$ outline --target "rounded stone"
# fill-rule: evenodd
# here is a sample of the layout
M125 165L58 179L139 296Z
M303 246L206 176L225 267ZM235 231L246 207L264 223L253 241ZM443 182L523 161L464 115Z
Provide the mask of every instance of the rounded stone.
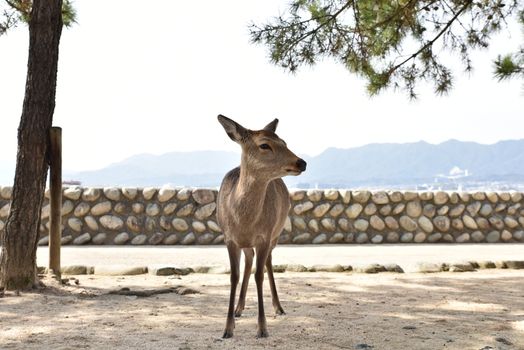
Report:
M371 238L371 242L374 244L379 244L383 242L384 238L382 235L378 234L376 235Z
M83 234L75 238L72 243L74 245L82 245L88 243L90 240L91 242L91 235L88 233L83 233Z
M329 239L329 243L339 243L343 241L344 239L344 234L342 233L336 233Z
M524 241L524 231L520 230L519 231L515 231L513 234L513 238L517 241Z
M393 215L397 215L403 212L406 206L404 203L398 203L393 209L392 213Z
M478 201L482 201L486 199L486 196L484 192L476 192L471 195L473 199Z
M198 208L195 212L195 218L199 220L202 220L211 216L214 212L216 208L216 204L217 203L213 202Z
M499 241L500 237L500 232L498 231L490 231L486 236L486 241L489 243L495 243Z
M127 213L128 209L127 205L124 203L120 203L122 202L115 204L114 209L115 212L122 215L126 213Z
M327 239L327 235L323 233L321 233L313 239L312 243L315 244L321 244L326 243Z
M156 231L156 221L154 218L150 217L146 217L144 227L146 231L151 232Z
M374 215L370 217L370 224L372 228L376 230L381 231L385 229L385 224L383 220L378 216L376 215Z
M464 204L460 204L452 208L449 212L449 216L452 217L459 217L463 213L465 209L465 205Z
M366 231L369 226L369 224L367 220L363 219L357 219L353 224L356 230L361 231Z
M147 239L147 235L143 234L140 234L136 236L131 240L131 244L134 245L142 245L146 243Z
M344 210L344 206L341 204L335 204L331 209L329 212L329 215L333 217L338 217Z
M194 230L199 233L206 231L206 227L205 224L199 221L193 221L191 225Z
M493 192L490 192L486 193L486 195L487 199L492 203L497 203L498 201L498 197L497 193Z
M169 231L171 228L171 224L169 219L165 216L161 216L159 222L160 227L165 231Z
M290 232L292 231L292 224L289 216L287 216L285 221L284 228L285 231Z
M522 204L518 203L514 205L513 205L508 208L507 212L509 215L513 215L517 214L518 209L520 209L521 205Z
M461 192L459 193L458 194L458 195L461 201L465 203L469 201L471 196L470 193L466 192Z
M388 204L386 205L385 205L379 209L379 213L384 216L385 216L389 215L392 211L392 206Z
M168 203L168 204L164 206L163 211L164 214L166 215L170 215L174 213L177 207L177 203Z
M342 199L342 201L344 204L348 204L350 202L351 198L351 191L349 190L339 190L340 196Z
M419 198L424 201L428 201L433 199L433 192L423 192L419 194Z
M123 194L127 199L131 200L135 199L138 193L138 189L136 188L125 187L121 189Z
M422 207L419 201L410 201L412 202L408 202L406 206L406 212L410 217L415 218L419 217L422 213Z
M363 207L361 204L355 203L357 204L353 204L348 207L345 212L348 218L353 219L354 219L359 216L363 209Z
M293 238L293 243L298 244L302 244L307 243L310 239L311 236L310 233L303 233L298 235Z
M194 233L191 232L184 236L184 237L181 242L182 245L188 245L192 244L196 241L196 237Z
M207 189L196 189L192 191L192 196L196 203L203 205L213 202L215 199L215 195L213 190Z
M311 231L315 233L318 233L320 229L319 228L318 221L314 219L313 219L308 222L308 226Z
M500 192L498 195L501 200L504 201L510 201L511 199L510 193L506 192Z
M511 201L515 203L520 202L522 199L523 198L522 193L518 192L512 192L511 194L510 192Z
M294 208L294 210L295 214L300 215L310 210L314 207L313 203L310 201L308 201L303 203L297 204Z
M308 190L307 192L307 196L310 201L316 202L321 200L322 198L322 194L323 194L321 190Z
M474 231L471 235L471 239L475 242L480 242L484 240L484 234L482 232L478 231Z
M142 229L141 228L138 218L134 216L128 216L126 220L126 224L127 228L134 232L138 232Z
M492 226L498 230L502 230L504 227L504 223L502 219L498 216L493 216L488 219L491 225Z
M457 204L459 201L460 200L459 196L456 192L452 192L450 195L449 203L450 202L452 204Z
M164 239L163 243L166 245L171 245L176 244L179 240L178 236L175 234L171 234Z
M297 229L302 230L302 231L306 229L307 225L303 218L299 217L293 217L293 224Z
M418 220L418 225L419 225L421 229L427 233L431 233L432 232L434 228L433 224L430 219L424 216L420 216Z
M91 202L97 200L100 196L100 190L96 188L85 188L82 194L82 199L85 201Z
M347 243L353 243L354 241L354 234L352 233L348 233L345 235L344 242Z
M365 233L358 233L356 237L356 242L360 244L368 242L368 235Z
M304 199L305 195L306 192L303 190L296 190L290 192L290 199L294 201L299 201Z
M180 217L184 217L188 216L193 212L194 206L192 203L186 205L177 211L176 215Z
M413 233L409 232L405 233L403 233L400 238L400 240L402 243L406 243L411 242L413 241L413 237L414 237Z
M149 244L153 245L157 245L161 243L164 238L164 234L160 232L157 232L155 233L149 237L148 242Z
M221 228L220 227L215 221L210 220L206 222L209 229L215 232L222 232Z
M466 227L472 230L477 230L478 228L478 226L476 222L472 217L468 215L464 215L462 218L462 220L465 226Z
M98 216L106 214L110 212L112 207L111 202L109 201L105 201L94 205L91 209L91 214L95 216Z
M324 198L327 200L333 201L338 199L339 194L338 190L333 189L329 189L324 191Z
M374 203L378 205L381 205L389 203L389 199L387 193L383 191L378 191L380 192L373 193L371 198Z
M49 243L49 236L45 236L45 237L40 238L37 243L38 246L42 246L50 244Z
M41 220L49 218L50 212L50 204L48 204L44 206L41 211ZM10 207L10 202L0 209L0 217L6 217L9 215Z
M475 216L477 215L481 207L481 203L477 201L478 202L474 202L468 205L467 206L466 208L470 215L474 217Z
M91 216L86 216L84 219L85 222L89 229L93 231L98 231L99 227L97 222L95 218Z
M397 230L399 229L399 225L396 219L391 216L387 216L384 220L387 227L392 230Z
M500 237L504 242L506 242L510 241L513 237L512 233L507 230L503 230Z
M396 191L389 193L389 198L392 202L397 203L403 200L403 197L401 193L402 192Z
M64 216L68 215L69 214L73 211L74 207L74 205L72 201L70 200L65 200L62 206L61 211L61 215Z
M146 214L153 217L158 215L160 212L160 208L158 204L154 203L151 203L146 206Z
M176 194L176 190L173 188L168 186L164 186L159 190L157 198L159 202L163 203L168 201L172 199L175 195Z
M504 218L504 222L506 226L512 229L517 227L519 224L513 217L507 216Z
M128 242L130 238L130 237L129 233L125 232L122 232L118 234L114 237L113 243L118 245L122 245Z
M430 239L434 239L437 238L436 240L440 239L442 235L439 233L433 234L428 237L426 235L426 233L422 232L417 232L414 236L413 241L416 243L421 243L425 241L427 237L429 242L431 242ZM440 236L435 236L438 235Z
M437 215L446 215L449 211L449 207L446 205L445 205L441 207L437 210Z
M121 194L119 189L114 187L107 187L103 189L103 190L105 197L109 199L110 200L116 201L120 200Z
M403 194L404 200L407 201L411 201L417 199L418 199L418 193L410 191L405 191Z
M346 218L342 218L338 220L338 226L339 226L341 230L346 231L346 232L350 230L350 225L349 220L345 219Z
M415 221L409 217L405 215L403 216L401 216L399 222L400 222L400 226L407 231L414 231L417 227L417 225Z
M355 202L363 204L367 202L370 198L371 197L371 193L368 191L355 191L352 193L352 197Z
M150 200L153 198L157 191L157 188L151 187L147 187L143 189L142 188L142 193L143 197L146 201Z
M460 231L464 229L464 225L463 221L459 218L455 218L451 220L451 228L452 226L455 230Z
M428 217L431 218L435 216L436 212L436 207L432 204L425 204L423 208L423 215Z
M216 245L218 244L222 244L224 241L224 236L225 235L221 234L219 235L213 240L212 244Z
M176 218L172 220L172 226L173 226L175 230L182 232L188 230L189 226L184 219L178 218Z
M500 212L506 210L507 206L506 204L500 203L498 204L497 204L495 208L495 212L499 213Z
M143 204L141 203L136 203L132 204L132 211L136 214L140 214L144 212L144 208L145 208Z
M490 204L486 203L481 206L481 208L479 212L482 216L486 217L492 214L493 210L492 206Z
M74 210L74 215L77 217L82 217L86 215L90 210L90 205L84 202L79 203L77 206Z
M324 204L317 205L313 210L313 215L318 218L319 218L325 215L329 210L331 206L329 203L322 203Z
M96 245L100 245L105 244L105 242L107 238L107 234L105 233L98 233L92 238L91 242Z
M439 191L434 194L434 204L437 205L442 205L448 202L449 198L449 197L448 193L441 191Z
M479 229L483 230L487 230L490 226L489 222L487 219L480 217L479 217L475 219L475 220Z
M439 231L443 232L447 232L450 228L450 219L444 216L438 216L433 219L433 222L435 226Z
M390 243L397 243L399 241L400 237L399 233L392 231L393 232L389 232L386 236L386 241Z
M10 186L4 186L6 187L1 187L0 191L0 195L3 199L10 200L12 195L12 187Z
M185 188L181 190L176 194L176 198L181 201L183 201L187 200L191 197L192 191L192 190L188 188Z
M67 222L68 226L74 231L76 232L80 232L82 229L83 223L80 219L76 218L69 218Z
M377 211L377 206L373 203L369 203L364 209L364 214L370 216L376 213Z
M522 216L518 218L518 221L523 228L524 226L524 216Z
M121 229L124 225L124 224L123 220L116 216L110 215L105 215L100 218L100 223L104 228L112 230L117 230Z
M197 243L201 245L207 245L212 243L215 237L215 235L211 233L205 233L197 238Z
M468 233L464 233L458 236L457 235L456 242L459 243L466 243L470 241L470 235Z

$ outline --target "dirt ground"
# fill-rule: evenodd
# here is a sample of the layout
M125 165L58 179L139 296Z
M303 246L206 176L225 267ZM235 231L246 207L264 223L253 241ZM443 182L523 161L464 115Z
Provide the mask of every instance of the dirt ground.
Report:
M10 293L0 299L0 349L255 349L259 348L302 349L524 349L524 270L501 270L497 269L465 273L409 274L303 273L284 273L275 275L286 315L274 317L266 278L265 284L266 313L268 317L269 339L256 339L256 294L253 278L250 285L244 315L237 320L234 338L225 340L221 339L225 323L229 285L229 275L195 274L180 277L168 276L164 277L145 275L118 277L90 275L75 276L80 284L61 288L17 295ZM141 289L181 285L199 290L200 294L182 295L171 293L146 297L107 295L107 291L122 288Z

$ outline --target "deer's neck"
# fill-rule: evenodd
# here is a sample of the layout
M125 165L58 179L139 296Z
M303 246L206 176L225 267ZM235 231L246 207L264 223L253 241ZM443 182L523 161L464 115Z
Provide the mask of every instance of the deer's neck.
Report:
M241 216L249 217L255 221L262 213L265 201L267 188L269 183L269 181L262 179L255 174L251 173L241 166L239 179L236 187L235 196L237 207L240 212L244 213L246 214Z

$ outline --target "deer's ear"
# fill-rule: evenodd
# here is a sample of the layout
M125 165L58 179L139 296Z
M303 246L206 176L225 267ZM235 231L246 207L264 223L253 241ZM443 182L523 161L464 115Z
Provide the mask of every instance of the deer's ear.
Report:
M264 127L264 130L271 131L271 132L275 132L279 121L278 119L274 119L273 121Z
M247 129L242 126L234 121L222 115L218 115L218 120L221 124L230 138L237 143L241 143L243 139L247 137L248 133Z

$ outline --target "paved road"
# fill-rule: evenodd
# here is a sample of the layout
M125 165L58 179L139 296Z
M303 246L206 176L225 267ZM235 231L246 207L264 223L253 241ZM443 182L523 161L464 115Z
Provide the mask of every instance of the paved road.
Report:
M314 246L310 245L300 246L277 246L273 253L273 264L301 264L306 266L339 264L343 265L360 266L372 263L385 264L394 263L400 265L406 272L413 271L419 262L442 262L451 263L456 262L489 260L493 261L504 260L524 260L524 244L520 243L513 244L456 244L364 245L330 245ZM201 247L175 246L164 247L152 246L131 247L125 246L84 246L80 247L64 246L62 250L61 260L62 266L76 265L97 266L145 266L152 267L171 266L180 267L203 266L229 266L226 248L222 246L205 246ZM37 262L39 266L47 266L48 260L48 247L39 247L37 251Z

